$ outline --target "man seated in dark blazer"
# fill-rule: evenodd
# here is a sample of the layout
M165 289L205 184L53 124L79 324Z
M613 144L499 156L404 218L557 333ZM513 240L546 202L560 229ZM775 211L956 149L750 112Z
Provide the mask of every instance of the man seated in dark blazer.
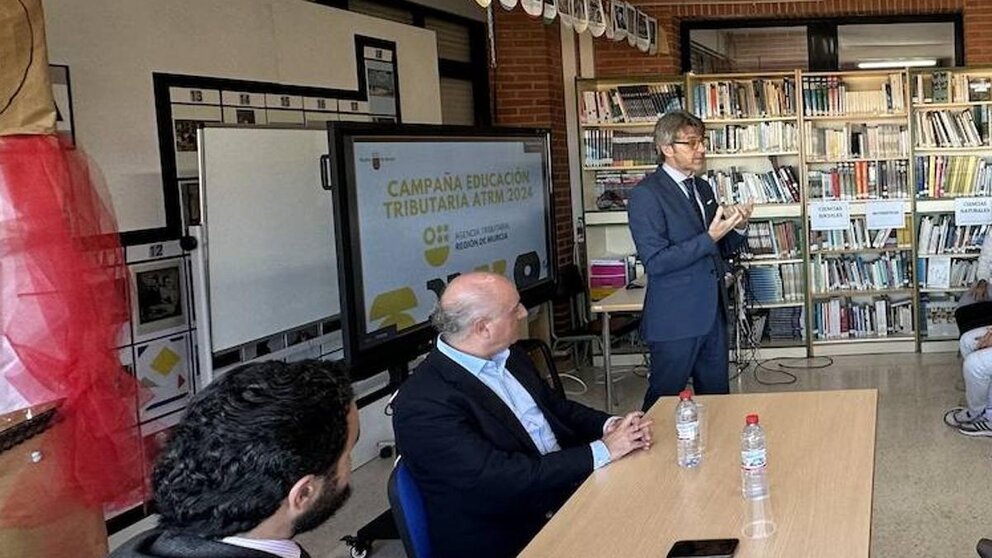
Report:
M648 410L660 396L680 394L692 377L694 391L698 394L727 394L729 390L725 265L724 260L744 246L747 226L754 204L721 205L707 181L699 176L704 167L708 141L703 122L687 111L671 111L659 119L654 130L655 146L662 162L654 173L649 174L632 190L628 207L629 226L636 248L648 278L642 315L641 333L648 345L651 355L649 382L642 409Z
M350 495L351 450L358 436L358 416L347 374L334 363L310 360L292 363L268 362L247 365L224 374L196 396L170 438L153 474L154 501L160 517L159 528L138 535L116 550L110 558L308 558L307 553L291 539L297 534L316 528L333 515Z
M500 275L477 272L459 276L449 284L431 317L440 334L436 347L402 387L393 403L393 425L399 451L424 497L431 543L439 558L503 558L516 556L591 472L640 449L647 449L651 443L650 424L639 411L617 418L559 397L541 380L525 353L509 347L517 340L520 322L528 315L512 282Z

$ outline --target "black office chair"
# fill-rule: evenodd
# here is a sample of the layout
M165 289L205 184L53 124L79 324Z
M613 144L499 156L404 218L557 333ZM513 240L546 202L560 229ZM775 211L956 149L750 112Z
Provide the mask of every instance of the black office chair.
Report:
M389 477L387 488L388 497L394 518L408 558L433 558L433 552L428 531L426 513L421 493L404 461L399 459Z
M552 327L552 350L557 352L562 344L570 344L577 371L581 360L579 357L579 345L585 345L591 364L593 348L598 348L600 353L603 354L602 337L602 324L600 320L591 320L589 314L589 303L586 282L577 265L564 266L560 271L554 297L554 302L568 305L570 312L570 326L561 332ZM639 315L611 315L610 324L611 339L615 340L638 329L640 323ZM585 388L584 381L566 372L561 377L579 382Z
M566 394L561 379L554 361L552 352L549 346L544 341L537 339L522 339L516 342L516 347L524 351L530 358L541 377L542 380L549 384L552 388L560 397L565 398Z

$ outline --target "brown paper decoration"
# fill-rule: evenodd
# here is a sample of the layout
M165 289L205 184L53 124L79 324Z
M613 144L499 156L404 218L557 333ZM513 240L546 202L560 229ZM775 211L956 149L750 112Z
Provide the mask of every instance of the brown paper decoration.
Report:
M44 24L44 17L40 0L5 0L0 3L0 135L29 134L53 134L56 128L56 113L51 87Z

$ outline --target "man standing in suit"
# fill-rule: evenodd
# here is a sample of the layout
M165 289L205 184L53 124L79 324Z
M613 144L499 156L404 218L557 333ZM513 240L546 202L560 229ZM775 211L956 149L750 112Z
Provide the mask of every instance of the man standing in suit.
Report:
M308 360L288 364L274 361L249 364L224 374L196 396L171 436L155 468L152 479L155 505L160 516L158 528L138 535L113 552L109 558L308 558L308 554L291 538L325 523L344 503L350 494L351 452L358 436L358 415L347 373L338 363Z
M628 204L629 225L637 251L648 277L642 320L642 333L649 346L651 361L649 384L642 408L647 411L661 395L678 395L692 376L694 391L699 394L725 394L729 392L725 271L724 259L738 250L744 242L747 222L753 209L753 204L724 207L717 202L707 181L697 175L704 167L707 144L704 123L687 111L672 111L658 120L654 133L655 145L663 162L656 171L645 177L634 189Z
M650 445L650 424L639 411L617 418L559 397L542 381L526 355L510 346L518 339L519 323L527 314L511 281L497 274L476 272L459 276L447 286L431 318L440 333L436 347L402 387L393 403L393 424L398 448L424 498L431 542L438 558L508 558L517 555L578 486L594 470Z

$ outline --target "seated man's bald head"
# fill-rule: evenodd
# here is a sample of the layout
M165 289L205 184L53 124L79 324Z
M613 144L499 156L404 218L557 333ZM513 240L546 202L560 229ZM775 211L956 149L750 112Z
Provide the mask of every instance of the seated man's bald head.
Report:
M519 296L512 282L504 276L489 272L472 272L458 276L449 283L439 300L431 317L432 322L447 343L475 345L480 343L487 350L491 349L501 350L506 347L501 347L510 336L502 335L500 331L494 331L492 325L502 325L497 321L508 315L512 321L523 317L517 310L519 303ZM516 340L515 336L507 345Z

